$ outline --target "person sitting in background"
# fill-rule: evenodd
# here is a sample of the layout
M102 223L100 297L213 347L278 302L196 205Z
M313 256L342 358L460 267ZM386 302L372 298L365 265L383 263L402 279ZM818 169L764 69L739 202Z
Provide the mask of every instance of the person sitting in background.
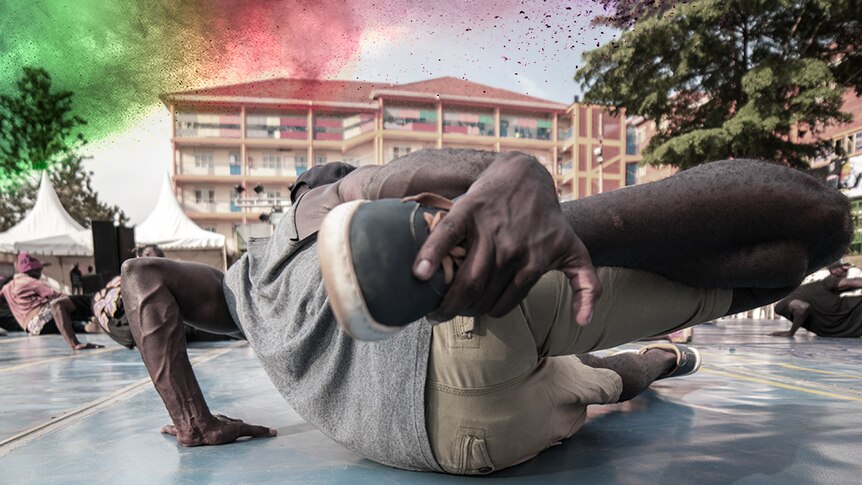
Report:
M0 336L6 335L8 331L15 331L20 329L5 299L0 299ZM12 279L0 274L0 290Z
M784 317L792 322L791 330L772 332L770 336L785 337L794 337L799 328L803 328L821 337L853 338L862 336L862 296L842 296L842 293L862 289L862 278L848 278L848 271L853 265L844 261L837 261L827 266L830 274L824 279L800 286L789 295L775 304L775 313Z
M9 283L3 286L0 292L0 299L5 299L15 319L20 327L31 335L39 335L47 333L60 333L73 350L96 349L104 346L91 343L83 343L78 340L72 322L74 317L78 319L87 319L93 316L89 300L81 295L69 296L55 290L40 280L44 263L26 252L20 252L17 258L17 272Z
M135 348L135 341L130 330L121 293L121 276L116 276L108 282L106 286L93 296L93 312L100 329L116 342L130 349ZM227 340L231 337L201 331L189 325L185 325L186 342L202 341ZM161 258L166 257L162 249L157 245L151 244L137 247L133 250L135 257L140 258L152 257Z

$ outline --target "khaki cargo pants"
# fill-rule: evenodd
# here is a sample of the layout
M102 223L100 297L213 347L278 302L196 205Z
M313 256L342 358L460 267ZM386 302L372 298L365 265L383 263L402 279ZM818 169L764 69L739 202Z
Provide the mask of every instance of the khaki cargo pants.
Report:
M426 388L426 421L431 447L439 464L446 472L456 474L485 474L521 463L574 434L585 422L587 405L617 402L622 389L621 378L614 371L587 367L574 355L613 347L646 337L670 332L723 316L730 306L732 290L706 290L682 285L648 272L618 268L596 268L605 291L594 312L592 321L586 328L575 324L571 312L571 289L562 273L552 272L545 275L520 305L504 317L458 318L434 327Z

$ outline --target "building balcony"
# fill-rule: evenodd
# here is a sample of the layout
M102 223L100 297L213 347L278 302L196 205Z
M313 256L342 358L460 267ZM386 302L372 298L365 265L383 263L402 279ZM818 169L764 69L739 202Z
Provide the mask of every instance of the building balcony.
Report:
M186 201L184 204L184 210L188 213L208 214L219 213L234 213L239 212L242 210L231 201Z
M242 138L228 138L212 136L213 137L194 137L182 136L179 132L172 140L175 145L188 147L199 146L228 147L239 147L242 141Z
M179 184L192 183L215 183L236 184L243 178L238 174L234 175L228 174L224 175L214 174L216 175L202 174L182 174L178 173L173 175L174 182Z

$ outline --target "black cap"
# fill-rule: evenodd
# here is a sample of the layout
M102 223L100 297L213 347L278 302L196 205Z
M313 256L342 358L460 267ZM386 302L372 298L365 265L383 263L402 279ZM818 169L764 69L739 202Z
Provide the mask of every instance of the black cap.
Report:
M295 184L291 189L290 195L291 203L295 203L297 198L300 194L300 189L304 186L310 189L336 182L357 168L355 166L341 162L332 162L321 165L317 165L302 173L297 179Z

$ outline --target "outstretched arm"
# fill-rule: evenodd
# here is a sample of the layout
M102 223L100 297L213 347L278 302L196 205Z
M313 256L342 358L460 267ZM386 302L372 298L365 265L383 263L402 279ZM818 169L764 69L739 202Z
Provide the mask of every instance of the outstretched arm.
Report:
M221 273L207 266L193 263L182 263L162 258L139 258L126 261L122 269L122 293L130 328L153 383L164 403L173 423L162 428L162 432L176 436L178 442L185 446L211 445L229 443L242 436L257 437L275 436L275 429L252 425L210 412L187 355L183 318L202 325L205 330L217 333L231 333L237 330L227 309L221 285Z
M51 301L50 305L56 326L72 350L77 350L94 349L103 348L103 345L91 343L81 343L78 339L74 330L71 318L71 314L75 309L75 305L68 296L61 296Z
M792 325L789 331L781 331L773 332L769 335L779 337L793 337L798 330L806 320L810 314L810 304L801 300L795 299L788 304L788 308L792 315L793 316Z

